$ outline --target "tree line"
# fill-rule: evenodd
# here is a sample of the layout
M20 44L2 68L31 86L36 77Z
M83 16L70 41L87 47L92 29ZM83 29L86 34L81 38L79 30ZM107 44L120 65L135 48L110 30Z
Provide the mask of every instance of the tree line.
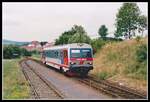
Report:
M14 45L4 45L3 48L3 58L6 59L19 58L22 56L24 57L27 56L32 56L32 54L36 54L39 53L35 50L31 51L28 51L24 48L20 48L20 46Z

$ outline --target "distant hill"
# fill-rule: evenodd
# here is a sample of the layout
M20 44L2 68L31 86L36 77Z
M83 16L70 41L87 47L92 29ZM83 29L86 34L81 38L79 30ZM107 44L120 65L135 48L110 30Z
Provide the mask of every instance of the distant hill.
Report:
M29 44L31 42L21 42L9 40L3 39L3 40L2 44L5 45L13 44L14 45L20 45Z

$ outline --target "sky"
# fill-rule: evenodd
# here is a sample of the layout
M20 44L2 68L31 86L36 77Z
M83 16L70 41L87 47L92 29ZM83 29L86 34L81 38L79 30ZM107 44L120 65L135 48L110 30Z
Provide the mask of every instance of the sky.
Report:
M84 28L87 33L91 38L95 38L98 37L98 29L99 29L101 25L105 24L108 29L109 36L113 36L113 32L115 31L115 25L116 13L117 15L119 9L122 5L124 3L120 2L108 2L110 3L102 2L86 2L82 3L76 2L73 3L69 2L58 2L60 3L52 2L45 2L47 3L41 2L22 2L24 3L18 2L3 2L2 5L2 33L3 39L5 39L17 41L34 41L32 40L43 41L54 42L56 38L57 38L65 31L70 30L76 23L76 25L80 25ZM136 2L140 9L141 13L142 14L148 16L148 3L146 2Z

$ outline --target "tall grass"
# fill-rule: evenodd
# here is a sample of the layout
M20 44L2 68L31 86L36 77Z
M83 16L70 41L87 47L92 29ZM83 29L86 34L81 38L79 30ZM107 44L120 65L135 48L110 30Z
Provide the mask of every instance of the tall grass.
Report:
M23 74L19 65L18 66L18 61L21 59L12 59L10 60L3 60L3 99L24 99L29 98L29 86Z
M90 72L97 74L103 79L106 79L118 74L121 75L131 78L134 78L140 80L146 80L147 72L147 58L146 60L147 52L147 44L145 39L141 39L140 41L133 40L129 40L116 43L108 43L104 45L102 49L98 52L96 53L94 63L94 70Z

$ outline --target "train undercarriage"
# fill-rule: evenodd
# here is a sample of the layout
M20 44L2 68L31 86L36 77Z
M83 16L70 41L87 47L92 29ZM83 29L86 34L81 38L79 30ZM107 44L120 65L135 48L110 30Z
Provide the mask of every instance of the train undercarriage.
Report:
M70 67L68 71L65 72L65 74L69 76L73 76L86 77L89 71L93 69L93 67L92 66L88 67L83 66L81 67Z

